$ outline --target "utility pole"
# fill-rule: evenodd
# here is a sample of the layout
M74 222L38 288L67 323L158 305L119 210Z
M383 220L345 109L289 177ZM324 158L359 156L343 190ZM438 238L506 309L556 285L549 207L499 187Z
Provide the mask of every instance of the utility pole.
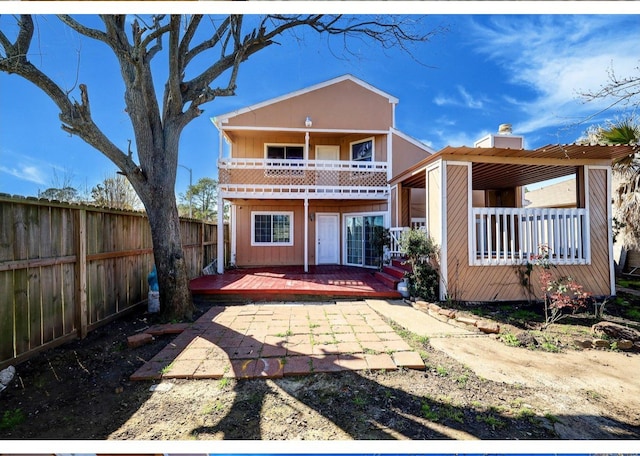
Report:
M192 184L192 169L180 164L177 165L181 167L182 167L189 171L189 218L192 218L192 194L191 190Z

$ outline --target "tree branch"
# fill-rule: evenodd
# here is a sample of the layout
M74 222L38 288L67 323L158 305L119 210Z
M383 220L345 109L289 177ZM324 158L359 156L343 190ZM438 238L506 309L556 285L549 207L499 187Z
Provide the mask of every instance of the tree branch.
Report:
M599 90L580 93L578 94L585 102L589 102L597 100L612 100L604 107L580 122L583 123L595 117L600 114L609 110L618 105L626 105L633 102L635 98L640 99L640 76L629 76L621 79L617 77L613 69L608 69L609 84L601 86ZM636 70L640 71L640 67L636 67Z
M180 67L182 71L190 60L189 55L189 49L192 40L198 28L203 17L202 15L193 15L190 19L187 25L186 31L180 43L179 49L180 63Z
M70 101L68 94L59 87L54 81L28 61L27 55L33 35L33 18L27 14L20 17L20 31L14 45L3 35L2 44L6 52L6 56L0 59L0 70L17 74L29 81L45 92L58 107L60 111L59 117L63 124L62 129L70 134L77 135L103 153L124 171L131 171L138 167L102 133L92 120L88 92L86 85L80 84L80 103Z
M168 82L165 91L165 104L164 109L165 115L163 116L166 120L168 114L173 113L178 114L182 112L183 103L181 89L181 81L183 77L183 68L181 68L181 60L179 52L180 48L180 16L172 15L170 21L169 44L169 71Z
M94 29L84 26L68 15L58 15L59 20L60 20L72 29L77 32L83 35L103 42L107 44L111 45L110 41L110 37L105 33L99 30Z

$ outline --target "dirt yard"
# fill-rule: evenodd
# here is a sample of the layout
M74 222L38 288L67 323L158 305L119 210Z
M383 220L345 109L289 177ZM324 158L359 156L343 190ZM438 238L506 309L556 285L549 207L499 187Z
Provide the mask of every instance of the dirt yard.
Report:
M402 336L420 352L427 365L427 371L346 372L269 380L177 380L158 382L131 382L129 376L169 342L173 336L161 336L149 345L128 349L126 339L156 322L141 310L92 332L87 339L50 350L18 366L15 380L0 396L0 436L4 439L171 439L291 439L640 439L640 382L636 381L640 366L640 355L616 351L563 349L558 353L509 346L493 337L423 339L404 332Z

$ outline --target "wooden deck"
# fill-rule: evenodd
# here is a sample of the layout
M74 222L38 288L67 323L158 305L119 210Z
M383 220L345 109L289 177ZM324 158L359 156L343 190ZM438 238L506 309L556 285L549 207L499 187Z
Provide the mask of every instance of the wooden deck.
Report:
M369 298L392 299L400 298L400 294L377 278L374 270L361 268L341 266L311 266L308 273L304 272L302 266L287 266L229 270L219 275L205 275L192 280L190 286L195 303L211 302L213 303L228 302L238 303L245 302L288 301L327 301L343 299L364 299Z

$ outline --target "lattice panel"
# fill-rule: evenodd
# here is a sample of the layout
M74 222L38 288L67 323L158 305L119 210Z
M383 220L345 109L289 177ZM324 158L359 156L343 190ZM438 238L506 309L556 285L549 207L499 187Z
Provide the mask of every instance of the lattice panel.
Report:
M312 186L361 187L387 187L387 173L380 171L323 170L312 170L306 169L302 170L288 169L258 169L244 168L228 169L220 168L219 173L219 181L220 185L231 184L251 184L265 186L281 186L285 185L302 186Z

